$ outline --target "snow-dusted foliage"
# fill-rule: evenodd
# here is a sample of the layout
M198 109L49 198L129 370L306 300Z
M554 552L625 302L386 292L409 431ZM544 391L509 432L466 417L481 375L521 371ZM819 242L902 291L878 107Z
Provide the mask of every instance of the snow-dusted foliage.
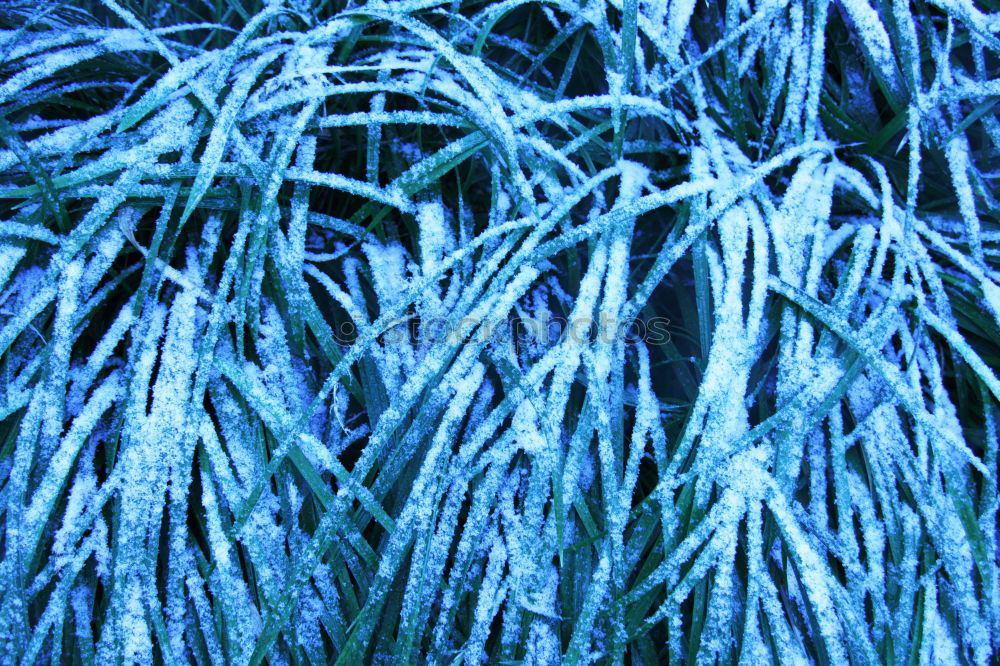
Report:
M0 12L0 663L339 664L994 663L1000 646L997 497L1000 336L1000 231L995 183L1000 174L1000 6L993 0L507 0L503 2L286 0L11 2Z

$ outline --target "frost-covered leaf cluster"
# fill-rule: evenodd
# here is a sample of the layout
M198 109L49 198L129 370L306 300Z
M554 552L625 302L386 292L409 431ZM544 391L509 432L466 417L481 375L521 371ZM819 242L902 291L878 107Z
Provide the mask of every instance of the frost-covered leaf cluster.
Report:
M404 664L555 663L991 663L1000 648L997 407L1000 396L1000 231L995 183L1000 173L1000 4L967 0L507 0L498 3L433 0L158 2L104 0L84 3L4 2L0 17L0 663ZM506 336L516 322L564 322L556 335Z

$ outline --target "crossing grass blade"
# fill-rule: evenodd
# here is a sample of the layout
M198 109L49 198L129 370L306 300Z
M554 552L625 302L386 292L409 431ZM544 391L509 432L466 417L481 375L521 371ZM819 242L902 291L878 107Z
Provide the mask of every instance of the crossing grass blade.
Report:
M39 7L12 1L0 7L0 548L0 663L574 663L993 663L1000 651L997 565L1000 240L995 193L1000 133L996 118L996 7L965 2L751 0L723 3L536 0L372 3L241 0L201 3L56 0Z

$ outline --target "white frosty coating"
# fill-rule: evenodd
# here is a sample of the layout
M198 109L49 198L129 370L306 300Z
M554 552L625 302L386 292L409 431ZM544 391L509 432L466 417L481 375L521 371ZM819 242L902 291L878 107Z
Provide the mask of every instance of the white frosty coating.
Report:
M24 141L5 141L0 160L10 218L0 221L0 414L11 427L0 466L5 551L0 566L0 662L19 663L72 644L82 661L325 662L332 644L343 662L638 662L663 646L672 661L808 662L814 655L869 663L910 654L918 625L922 663L988 663L996 649L996 402L1000 395L987 332L965 337L1000 320L989 144L1000 145L991 107L997 19L964 0L934 0L947 17L930 20L917 5L860 0L731 2L717 26L694 0L544 5L537 12L555 39L540 46L504 26L537 6L517 0L477 8L431 0L377 3L311 24L309 3L270 3L235 32L205 50L181 39L168 11L141 18L107 0L127 29L65 28L46 15L32 29L0 31L9 125ZM844 145L828 69L840 16L862 53L838 73L857 99L842 109L863 131L883 125L883 96L905 125L906 177L879 164L893 150ZM97 84L61 82L106 54L153 50L170 65L147 81L108 80L116 110L85 120L59 118L51 101ZM676 336L670 343L570 336L515 346L491 336L515 316L615 326L665 307ZM759 78L762 109L743 107L746 141L736 139L729 75L741 93L747 77ZM607 94L571 96L596 44L607 75ZM330 146L366 126L369 151L349 173ZM438 340L387 335L412 318L424 337L438 321L454 334ZM30 157L38 160L72 225L57 222ZM320 206L358 200L370 204L348 222L311 209ZM696 594L703 627L695 653L684 615ZM927 212L925 194L949 189L955 201L947 212ZM332 334L346 312L357 336L343 341ZM667 630L666 646L642 643L654 628ZM171 249L138 242L163 230ZM674 166L649 169L649 156L665 154ZM151 292L137 295L133 285L146 272ZM368 42L372 28L399 42ZM982 407L985 427L964 422Z
M120 390L119 377L111 374L94 393L82 412L73 422L50 461L46 475L32 496L31 502L25 511L25 520L33 531L29 540L23 544L28 553L32 551L41 535L41 530L51 511L60 488L70 473L78 454L85 444L87 434L92 431L103 414L117 397Z
M1000 326L1000 286L988 278L984 278L979 284L983 292L986 305L996 321Z
M897 74L897 69L889 36L878 13L872 7L867 0L840 0L855 27L866 53L875 66L879 74L885 81L892 92L898 94L900 85Z
M453 248L453 239L447 227L442 206L438 201L422 204L418 207L417 218L420 228L419 236L423 274L427 276L432 275L436 272L438 262L443 258L445 252Z
M984 261L981 234L981 224L976 211L975 200L967 172L971 168L968 144L964 138L956 137L948 143L946 152L951 174L961 213L966 225L967 237L972 249L973 258L980 262Z
M373 244L366 244L363 248L371 266L372 278L375 282L376 292L380 300L380 306L387 309L395 305L399 297L408 286L409 263L404 249L399 244L392 244L380 246Z
M27 251L25 248L14 245L4 245L0 247L0 289L6 288L7 283L17 264Z

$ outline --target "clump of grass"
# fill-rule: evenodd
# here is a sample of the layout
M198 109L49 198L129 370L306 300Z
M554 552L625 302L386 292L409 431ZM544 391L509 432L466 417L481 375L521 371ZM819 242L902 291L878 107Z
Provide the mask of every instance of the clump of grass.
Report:
M501 2L159 2L107 0L97 3L6 3L0 13L0 660L4 663L644 663L990 663L1000 641L997 530L1000 281L997 212L999 14L993 3L847 0Z

